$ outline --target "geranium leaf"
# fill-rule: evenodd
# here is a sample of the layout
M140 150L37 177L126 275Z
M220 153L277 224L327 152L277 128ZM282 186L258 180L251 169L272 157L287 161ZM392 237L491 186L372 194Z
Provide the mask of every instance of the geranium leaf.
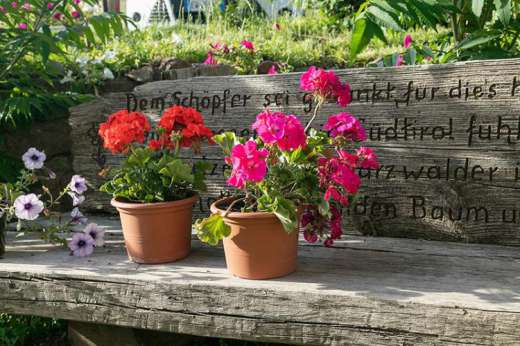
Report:
M231 232L231 228L227 225L225 223L221 215L217 214L214 214L209 217L201 220L200 219L195 222L194 227L197 235L200 240L214 246L218 244L219 241L225 237L229 236Z

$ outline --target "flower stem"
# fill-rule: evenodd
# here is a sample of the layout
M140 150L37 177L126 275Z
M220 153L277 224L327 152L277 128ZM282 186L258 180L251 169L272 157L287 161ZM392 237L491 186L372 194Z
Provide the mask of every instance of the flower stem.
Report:
M319 100L318 101L316 107L315 107L313 115L309 122L307 124L305 128L305 132L307 132L310 127L317 116L318 112L321 107L323 103L323 99L321 97L317 99Z

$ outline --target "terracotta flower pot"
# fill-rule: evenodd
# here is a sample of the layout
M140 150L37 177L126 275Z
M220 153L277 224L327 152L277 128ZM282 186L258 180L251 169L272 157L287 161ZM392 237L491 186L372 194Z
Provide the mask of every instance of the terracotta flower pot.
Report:
M114 199L110 202L119 212L122 225L126 248L130 259L138 263L154 264L172 262L186 257L191 249L192 209L198 198L198 194L184 200L160 203L125 203Z
M284 230L282 225L273 213L263 212L253 212L247 213L231 212L224 218L224 222L231 227L231 234L223 240L226 261L228 269L233 275L247 279L267 279L285 276L295 271L297 266L298 236L298 231L294 231L289 234ZM218 206L230 200L228 199L216 201L211 207L212 213L225 213Z

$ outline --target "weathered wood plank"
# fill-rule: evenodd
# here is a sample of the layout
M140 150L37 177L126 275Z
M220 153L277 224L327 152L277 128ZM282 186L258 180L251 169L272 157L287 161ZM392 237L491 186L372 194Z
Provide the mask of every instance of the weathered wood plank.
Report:
M366 188L362 191L377 207L396 209L389 217L352 213L345 227L347 233L451 240L516 245L520 245L520 204L520 155L517 151L520 139L520 59L494 61L481 61L437 66L433 65L396 68L375 68L338 71L338 76L352 84L354 101L347 110L363 120L369 135L368 145L374 147L380 156L383 167L379 172L361 171ZM298 88L300 73L272 76L236 76L212 78L196 78L184 81L163 81L140 85L132 94L114 93L101 100L104 108L95 102L72 109L74 168L98 185L102 180L95 174L103 167L118 164L119 158L108 154L96 147L95 128L111 112L122 108L139 109L156 118L162 107L174 103L198 106L214 131L234 130L243 135L253 134L248 126L268 102L270 108L296 114L304 121L310 118L310 106ZM215 164L210 176L209 192L203 195L195 209L196 217L207 215L210 203L227 192L223 175L225 166L218 148L204 150L205 158ZM107 196L94 192L87 205L93 210L110 210ZM429 208L424 216L414 212L413 201L410 196L415 196ZM319 123L324 123L326 115L341 111L336 104L325 104ZM473 212L473 207L488 215L488 219L467 218L468 211ZM443 216L463 208L463 219L453 221Z
M196 335L303 344L340 345L457 345L513 345L520 342L520 281L520 256L516 248L487 245L467 245L417 240L354 237L340 242L332 249L301 244L298 271L286 278L264 281L249 281L230 277L226 270L222 249L207 247L195 241L193 254L185 260L173 264L148 266L135 264L128 261L123 248L117 219L107 220L92 218L108 230L108 245L88 259L71 258L65 250L21 239L13 239L6 258L0 262L0 310L5 312L42 315L79 321Z

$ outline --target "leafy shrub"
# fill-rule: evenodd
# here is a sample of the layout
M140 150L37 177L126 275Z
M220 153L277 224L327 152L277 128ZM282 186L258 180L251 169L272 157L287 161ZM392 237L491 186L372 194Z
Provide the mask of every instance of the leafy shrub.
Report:
M28 0L22 4L17 2L7 3L3 2L0 6L0 83L0 124L10 123L14 125L18 121L31 118L36 114L52 113L56 107L66 109L72 104L81 100L79 95L64 92L57 82L64 74L62 62L69 60L70 49L86 49L96 44L105 42L114 35L121 34L127 22L126 18L116 14L90 15L82 10L81 4L94 6L98 2L94 0L77 1L73 0L48 1L44 0Z

